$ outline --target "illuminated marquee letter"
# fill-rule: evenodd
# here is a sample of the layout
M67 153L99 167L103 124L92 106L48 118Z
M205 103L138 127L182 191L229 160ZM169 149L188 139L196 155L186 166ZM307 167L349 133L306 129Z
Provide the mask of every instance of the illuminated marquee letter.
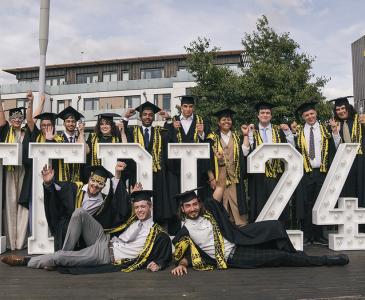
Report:
M15 143L0 143L0 186L3 182L3 165L22 165L22 157L21 144ZM0 254L6 251L6 236L1 236L2 230L2 197L3 191L4 190L0 189Z
M181 192L194 189L197 187L197 159L206 159L210 158L209 144L205 143L197 144L199 143L169 143L168 148L168 159L181 159Z
M301 179L303 175L303 159L301 154L290 144L262 144L249 155L247 160L249 173L265 173L265 162L271 159L279 159L284 160L285 170L276 186L259 215L256 220L256 222L267 220L278 220L282 212L290 199ZM288 230L287 232L291 241L297 250L303 250L303 232L298 230Z
M83 144L72 143L30 143L29 148L29 157L33 159L33 184L32 197L33 201L32 206L32 235L28 240L28 254L41 254L54 253L53 237L49 237L48 226L45 215L44 206L44 197L41 172L44 165L50 165L50 159L63 159L65 163L85 163L85 148Z
M112 173L115 174L115 166L118 159L132 159L136 162L137 168L137 177L136 175L137 182L142 182L143 189L148 190L153 190L152 163L152 156L142 147L137 143L124 144L122 143L106 143L104 144L98 144L98 156L102 161L102 165Z
M318 196L312 212L313 223L319 225L338 225L338 234L329 234L329 248L333 250L365 250L365 233L358 233L358 224L365 224L365 208L358 208L358 198L339 198L340 194L359 148L359 144L350 143L340 145L337 151L321 190ZM338 199L338 208L335 207Z

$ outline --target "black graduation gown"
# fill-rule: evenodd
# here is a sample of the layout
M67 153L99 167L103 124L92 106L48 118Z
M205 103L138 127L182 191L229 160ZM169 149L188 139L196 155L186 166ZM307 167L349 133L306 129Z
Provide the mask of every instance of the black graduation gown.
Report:
M29 156L29 143L36 142L36 138L41 132L35 124L32 132L27 126L25 133L22 145L22 163L25 169L25 173L21 191L18 202L21 205L29 209L29 205L32 200L32 182L33 160Z
M245 182L244 182L247 177L247 158L243 156L242 149L243 140L241 136L240 138L239 149L239 168L240 176L239 181L236 185L236 190L238 207L240 215L243 215L248 214L248 210L246 198L246 191ZM214 156L213 147L214 141L210 140L211 147L210 148L210 169L215 175L215 169ZM220 132L216 130L216 134L220 137Z
M279 221L274 220L252 223L242 227L237 227L230 221L229 216L222 204L211 198L205 201L205 208L212 214L218 225L221 233L225 239L232 243L242 246L264 246L269 249L286 251L287 252L296 252L296 251L287 234L285 229ZM184 225L172 241L175 245L185 236L189 236L189 232ZM204 261L209 264L216 265L216 261L209 256L196 245L199 252ZM185 256L190 263L190 256L188 251Z
M260 213L280 178L280 174L278 174L276 178L270 178L263 174L248 174L248 184L249 206L249 221L254 222ZM279 130L280 140L285 143L287 142L285 133L281 129ZM254 143L251 147L251 152L256 149L257 145L254 138ZM285 208L282 215L285 215L286 219L288 212L288 208Z
M185 133L182 127L179 131L173 127L173 123L165 123L164 127L168 130L168 143L178 143L178 133L180 130L181 134L182 143L195 143L194 139L194 135L197 122L196 114L193 114L193 119L190 127L188 133ZM181 161L178 159L168 159L169 176L171 176L171 181L178 183L178 189L177 193L181 192L180 180L181 172ZM198 180L197 185L202 186L206 185L208 180L207 172L209 168L210 163L210 159L199 159L197 163ZM209 143L206 139L211 130L210 124L207 120L203 120L204 126L205 139L203 140L198 137L200 143ZM202 190L198 191L199 196L203 199L207 197L205 188ZM175 117L180 121L180 116Z
M161 131L161 140L162 148L160 158L160 163L161 169L156 172L153 172L153 190L155 194L153 198L153 217L155 222L162 225L169 219L176 215L178 210L174 196L179 192L177 189L177 182L172 182L173 178L168 182L169 177L166 163L167 161L167 142L168 136L166 130ZM144 149L153 155L153 144L156 137L156 128L151 126L151 132L150 141L147 148ZM129 143L134 143L133 131L135 126L127 127L126 134ZM136 166L135 162L132 162L132 168L135 174L130 176L132 177L130 184L134 185L136 181ZM143 127L137 126L143 136Z
M76 205L76 196L78 188L76 184L71 182L56 182L61 188L61 190L57 192L53 183L50 187L44 187L44 199L45 213L49 228L51 233L54 237L54 241L55 251L62 249L69 222ZM111 228L119 224L124 222L131 212L131 207L128 194L122 181L119 180L115 193L113 193L112 182L111 183L109 194L104 196L103 209L97 213L94 213L93 217L105 228Z
M358 198L358 203L359 207L365 207L365 126L361 123L362 131L361 147L364 154L357 154L349 173L343 188L341 192L341 197L354 197ZM352 132L353 120L349 119L348 122L350 133ZM343 142L344 141L343 136L343 122L341 122L340 134Z

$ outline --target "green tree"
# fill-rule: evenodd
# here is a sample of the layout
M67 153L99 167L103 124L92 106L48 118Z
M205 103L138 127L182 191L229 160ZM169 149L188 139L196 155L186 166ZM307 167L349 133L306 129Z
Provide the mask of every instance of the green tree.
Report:
M321 91L328 80L323 77L316 77L312 73L312 66L314 58L305 53L300 53L300 45L291 38L289 33L278 34L270 27L267 17L263 16L257 20L256 31L250 34L246 33L242 40L243 50L248 63L239 74L225 67L213 65L218 49L210 46L210 41L205 38L199 38L191 43L186 49L189 56L187 61L188 69L196 78L197 86L192 89L192 93L200 98L197 102L197 111L207 117L218 108L229 107L237 111L237 124L256 122L256 115L253 110L253 105L262 100L272 103L278 107L274 109L274 122L278 123L293 119L295 110L301 103L315 100L321 102L318 107L321 119L328 119L330 115L330 106L323 102L324 98Z

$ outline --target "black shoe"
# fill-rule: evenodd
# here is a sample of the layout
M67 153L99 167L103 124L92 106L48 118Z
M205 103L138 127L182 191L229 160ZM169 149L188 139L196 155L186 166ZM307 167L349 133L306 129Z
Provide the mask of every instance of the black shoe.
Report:
M303 244L304 246L308 246L312 244L312 240L308 238L304 238Z
M327 239L323 237L319 237L319 238L314 239L314 242L312 242L316 245L328 245L328 241Z
M324 263L328 266L340 265L339 266L345 265L349 263L349 259L347 255L343 254L338 254L340 255L331 255L325 256L326 262Z

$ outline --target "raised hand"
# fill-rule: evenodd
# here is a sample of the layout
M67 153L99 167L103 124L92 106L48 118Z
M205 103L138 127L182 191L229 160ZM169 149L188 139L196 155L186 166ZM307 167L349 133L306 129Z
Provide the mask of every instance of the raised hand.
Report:
M50 185L52 182L54 178L54 169L53 171L52 167L47 167L49 166L45 165L42 170L41 173L43 181L46 185Z
M339 125L335 119L333 118L332 117L329 121L329 123L331 127L332 132L337 135L339 132Z
M252 124L249 124L248 128L249 126L249 131L251 132L255 131L255 125L251 123Z
M241 129L243 136L247 136L249 133L249 126L245 124L243 124L242 126L241 124Z
M122 172L127 166L128 165L124 162L120 161L118 161L116 165L115 170L117 172Z
M173 122L173 126L176 130L177 129L181 127L181 122L179 121L175 121Z
M54 138L54 127L52 126L47 126L45 129L45 136L46 140L53 140Z
M204 133L204 124L202 123L197 123L196 126L198 134L201 135Z
M34 97L34 95L33 95L31 90L28 90L26 97L29 102L32 103L33 103Z
M139 182L137 182L132 188L131 194L132 193L137 191L141 191L143 188L141 183Z
M283 123L284 124L280 124L280 129L284 131L290 130L289 126L288 125Z
M124 117L126 118L130 118L132 116L136 113L135 109L129 108L131 109L128 109L125 113Z

